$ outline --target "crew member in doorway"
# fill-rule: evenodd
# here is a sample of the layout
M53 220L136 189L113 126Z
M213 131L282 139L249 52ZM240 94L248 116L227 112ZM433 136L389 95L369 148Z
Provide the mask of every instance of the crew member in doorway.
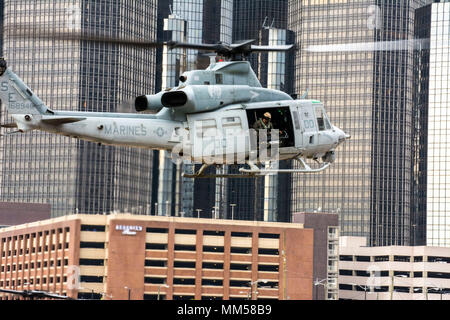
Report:
M270 113L266 112L265 114L254 123L253 127L256 131L256 137L255 135L257 146L258 144L258 156L259 158L259 153L261 149L261 145L265 145L266 146L262 148L271 148L270 142L272 139L271 134L271 130L274 129L273 125L271 121L272 117ZM260 135L263 134L262 136Z
M269 130L273 129L273 125L271 121L271 114L268 112L266 112L263 116L263 117L257 120L253 126L253 129L257 130L264 129Z

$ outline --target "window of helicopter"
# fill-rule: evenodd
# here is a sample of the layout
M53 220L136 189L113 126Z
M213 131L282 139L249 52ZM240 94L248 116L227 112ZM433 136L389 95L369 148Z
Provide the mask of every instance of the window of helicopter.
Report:
M223 84L223 74L215 74L216 82L216 84Z
M325 125L327 130L331 130L331 128L332 128L330 123L326 115L324 119L325 121Z
M299 116L297 111L293 111L293 115L295 128L296 130L300 130L300 125Z
M241 120L239 117L228 117L222 119L222 127L225 135L235 135L239 133L242 129L242 125Z
M209 136L207 137L216 136L217 134L217 127L216 120L212 119L206 119L208 120L203 120L195 121L195 125L197 137L200 137L198 138Z
M226 125L230 123L236 123L236 122L240 123L240 118L236 117L226 117L228 118L223 118L223 125Z
M327 115L323 108L323 107L321 108L323 113L322 112L323 118L323 119L326 131L327 130L331 130L331 125Z
M322 107L316 107L315 111L316 113L317 120L319 131L325 131L326 129L325 121L325 117L324 110L323 111Z

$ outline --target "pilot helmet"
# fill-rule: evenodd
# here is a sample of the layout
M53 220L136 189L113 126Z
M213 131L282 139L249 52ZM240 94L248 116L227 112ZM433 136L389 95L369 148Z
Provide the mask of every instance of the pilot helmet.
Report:
M271 119L271 114L268 112L267 111L264 115L264 118Z

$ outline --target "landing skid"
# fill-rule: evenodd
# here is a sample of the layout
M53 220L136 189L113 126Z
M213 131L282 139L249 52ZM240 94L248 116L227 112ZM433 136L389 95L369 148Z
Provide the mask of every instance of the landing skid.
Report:
M301 164L301 168L297 169L260 169L254 165L250 165L250 169L240 168L239 171L245 173L249 174L262 175L262 176L266 175L282 173L318 173L323 171L327 169L330 165L330 163L323 163L320 168L312 169L302 158L298 157L293 159L296 160Z
M205 170L211 165L203 164L201 168L193 174L182 173L183 177L196 179L197 178L252 178L269 175L272 175L280 173L318 173L323 171L327 169L330 165L330 163L322 163L321 167L316 169L312 169L302 158L298 157L293 159L300 163L301 167L297 169L260 169L257 165L250 161L247 161L247 165L251 168L248 169L244 168L240 168L239 171L242 174L204 174Z
M250 174L246 173L242 174L206 174L204 173L207 168L212 165L203 164L201 168L196 172L193 174L183 173L182 176L186 178L200 179L201 178L253 178L257 176L254 174Z

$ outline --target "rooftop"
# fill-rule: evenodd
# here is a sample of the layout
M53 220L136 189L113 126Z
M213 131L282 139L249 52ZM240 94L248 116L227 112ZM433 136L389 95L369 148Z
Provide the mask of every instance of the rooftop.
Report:
M196 218L156 216L139 215L131 214L92 215L86 214L77 214L75 215L71 215L29 223L4 228L0 230L0 234L2 232L15 231L28 228L49 225L56 223L68 221L79 220L86 221L86 223L94 224L107 225L112 220L127 220L149 222L161 222L210 225L215 227L222 226L231 226L271 228L292 229L303 229L305 225L297 223L266 222L256 221L230 220Z

